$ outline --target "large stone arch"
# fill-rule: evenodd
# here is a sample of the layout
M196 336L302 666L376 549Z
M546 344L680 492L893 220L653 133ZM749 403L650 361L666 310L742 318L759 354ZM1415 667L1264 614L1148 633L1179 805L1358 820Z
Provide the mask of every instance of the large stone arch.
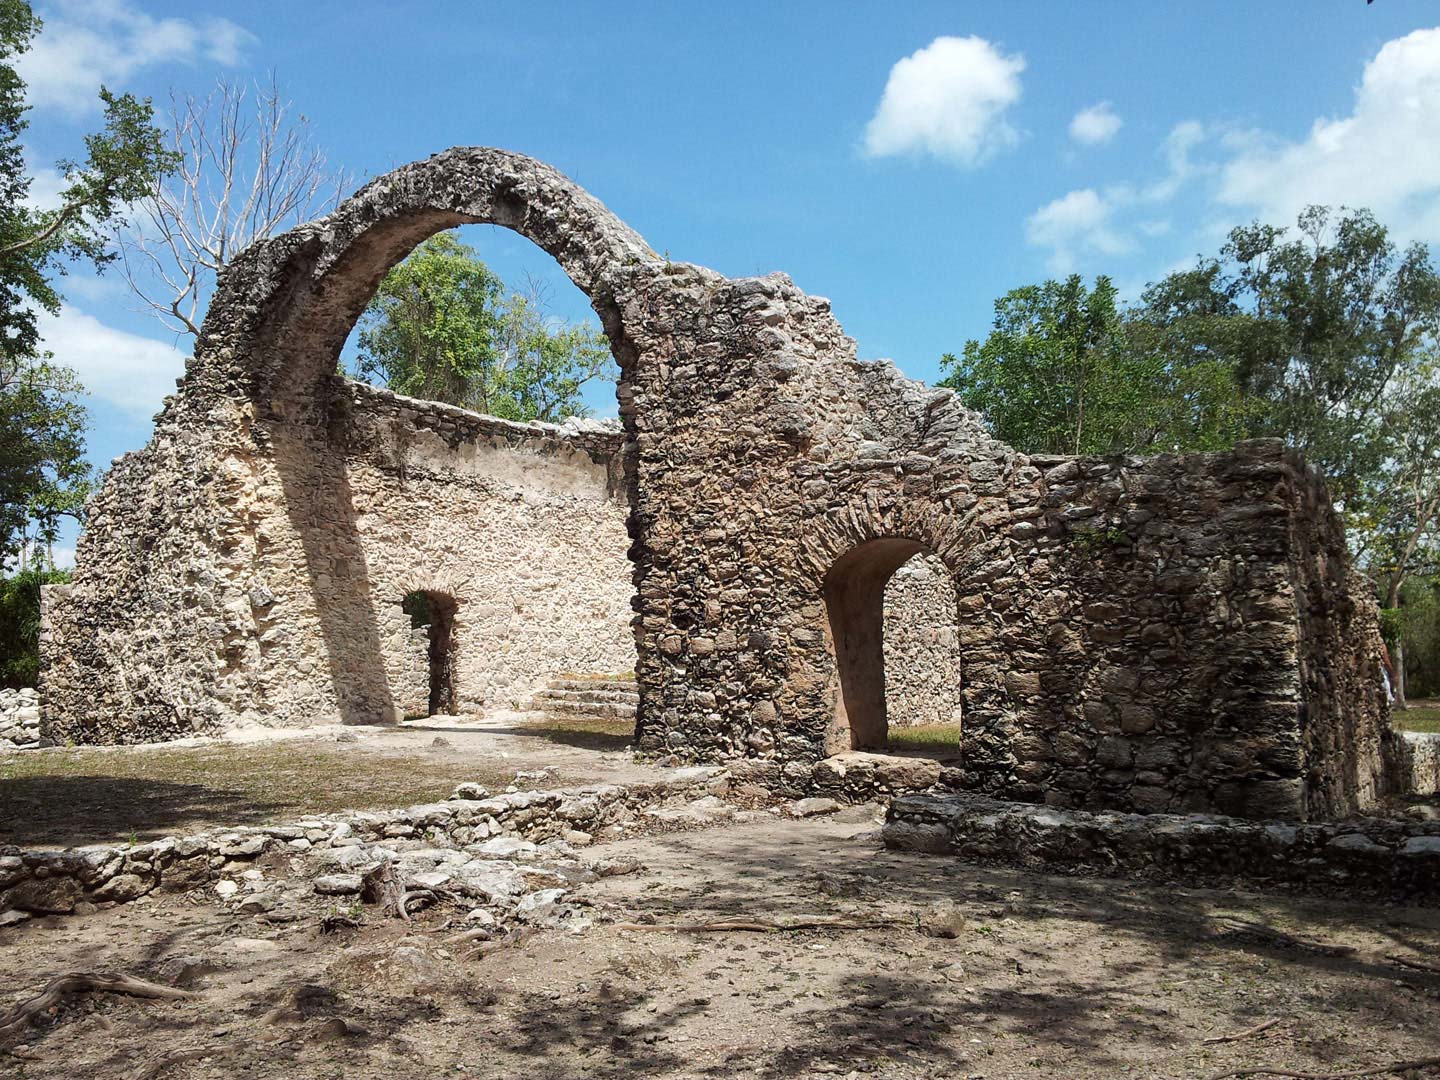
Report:
M187 380L245 392L265 409L304 408L306 400L323 396L344 341L386 273L422 240L442 230L465 224L492 224L512 229L546 251L591 300L624 365L629 360L615 296L618 280L659 260L642 238L588 193L551 166L519 154L489 147L454 148L373 180L328 216L252 246L227 267L207 312Z

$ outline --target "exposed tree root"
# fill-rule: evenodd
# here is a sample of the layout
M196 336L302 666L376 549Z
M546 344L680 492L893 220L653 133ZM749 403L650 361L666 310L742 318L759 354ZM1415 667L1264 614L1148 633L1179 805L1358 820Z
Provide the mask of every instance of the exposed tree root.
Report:
M1247 1068L1216 1074L1209 1080L1232 1080L1236 1078L1259 1076L1274 1076L1290 1078L1294 1080L1353 1080L1359 1078L1403 1073L1416 1070L1440 1068L1440 1056L1406 1061L1398 1061L1356 1070L1322 1073L1265 1067Z
M1305 940L1263 924L1244 920L1229 916L1218 916L1211 919L1212 923L1220 930L1250 935L1278 945L1334 956L1352 955L1357 951L1354 947Z
M1213 1036L1202 1040L1202 1044L1207 1045L1234 1042L1257 1035L1270 1029L1282 1022L1283 1018L1275 1018L1233 1034L1218 1036Z
M175 1065L212 1055L216 1052L214 1047L191 1047L168 1052L152 1059L135 1072L129 1080L154 1080L166 1070Z
M871 919L857 920L814 917L782 920L731 918L707 921L664 924L630 923L616 923L614 929L631 931L708 932L740 931L759 932L783 932L818 929L857 930L889 928L906 924L900 919Z
M1435 965L1394 954L1387 954L1385 958L1393 963L1401 966L1434 974L1440 974L1440 965Z
M65 995L80 992L109 992L144 998L168 1000L188 999L197 996L191 992L145 981L124 974L75 972L56 977L49 982L38 995L15 1006L0 1016L0 1039L21 1032L60 1003Z

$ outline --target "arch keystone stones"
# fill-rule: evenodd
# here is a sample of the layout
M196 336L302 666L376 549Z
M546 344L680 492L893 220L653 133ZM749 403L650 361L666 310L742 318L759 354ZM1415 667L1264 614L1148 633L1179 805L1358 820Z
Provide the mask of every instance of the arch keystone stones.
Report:
M1227 453L1155 458L1030 458L996 441L954 395L907 380L888 362L862 361L824 299L808 296L782 274L739 279L657 257L641 237L555 168L504 150L458 147L376 179L328 216L246 250L223 274L186 375L146 447L119 460L92 505L72 586L47 593L42 634L43 681L51 737L132 742L252 723L371 722L395 713L378 621L414 566L465 584L467 628L489 636L510 666L469 673L472 706L503 702L540 674L537 657L567 670L636 670L639 750L699 761L769 757L785 782L804 787L822 756L841 687L824 588L833 566L863 544L900 536L939 555L955 580L963 667L964 782L976 791L1085 809L1212 810L1261 817L1347 814L1370 806L1384 789L1387 731L1374 604L1350 568L1342 529L1319 480L1280 445L1259 440ZM592 301L618 358L621 432L511 424L362 387L334 375L341 344L386 272L428 234L472 221L508 226L546 249ZM598 508L617 496L628 503L628 537L603 524ZM526 474L568 460L565 482L526 487ZM410 452L409 428L426 431L424 458ZM489 451L504 450L506 468L489 468ZM628 545L629 569L608 563Z

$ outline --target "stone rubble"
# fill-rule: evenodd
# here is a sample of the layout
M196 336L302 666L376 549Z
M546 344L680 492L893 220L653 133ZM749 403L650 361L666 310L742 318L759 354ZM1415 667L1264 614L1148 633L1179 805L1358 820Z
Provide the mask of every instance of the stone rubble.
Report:
M710 823L734 812L710 792L725 789L725 773L717 768L690 768L657 782L485 795L480 785L462 784L448 801L393 810L306 817L289 824L222 829L134 844L93 845L59 851L0 846L0 926L34 915L71 913L93 905L132 902L154 893L208 888L240 912L290 922L320 905L347 902L361 891L363 875L389 861L405 888L439 891L491 913L476 919L579 926L582 917L562 902L569 885L634 868L585 864L573 839L642 829L652 820L671 828Z
M0 751L41 747L46 744L41 735L42 710L39 690L27 687L18 689L6 688L0 689Z

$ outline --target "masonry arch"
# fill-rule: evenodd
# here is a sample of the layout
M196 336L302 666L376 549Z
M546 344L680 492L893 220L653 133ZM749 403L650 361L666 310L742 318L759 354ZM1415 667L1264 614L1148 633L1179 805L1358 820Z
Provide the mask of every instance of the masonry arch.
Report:
M598 435L570 442L540 425L484 424L349 382L336 371L347 338L388 271L428 236L459 225L482 224L506 227L544 250L591 302L620 367L622 417L629 400L623 388L635 354L621 314L627 287L643 292L650 273L664 265L633 230L560 172L528 157L491 148L456 148L375 179L326 217L250 247L227 268L211 304L177 405L237 434L231 469L253 486L278 487L288 526L258 536L240 526L239 543L254 546L251 566L301 565L307 580L296 593L294 634L274 634L259 666L261 679L281 685L299 668L315 711L329 711L331 697L342 722L367 724L392 720L411 712L398 698L389 661L394 642L413 629L401 617L399 597L418 590L445 599L452 660L457 603L462 630L473 619L461 670L475 672L475 650L521 652L537 619L511 592L466 605L454 590L417 584L396 594L396 566L448 564L461 570L484 558L492 574L520 560L517 547L497 552L493 521L472 504L466 529L428 521L423 484L406 480L410 463L462 477L487 467L519 494L536 472L549 471L538 496L558 518L566 484L619 503L632 498L625 454ZM502 673L478 673L459 689L441 677L426 701L426 712L484 699L516 708L529 695L513 664ZM538 596L542 578L550 585L535 607L564 609L565 566L540 567L525 586ZM311 678L299 642L319 631L330 679ZM612 516L606 508L589 514L614 536L614 558L625 563L624 510ZM384 522L385 508L410 515L405 522ZM634 648L627 626L618 621L615 635ZM629 589L628 567L615 576L621 591ZM512 528L525 511L518 508L506 518ZM545 536L567 538L554 527Z
M240 392L257 403L261 415L322 420L339 357L346 339L385 274L425 238L463 224L493 224L514 230L547 252L592 302L623 372L629 367L630 352L615 295L617 282L629 274L663 264L639 236L587 192L552 167L525 156L492 148L454 148L371 181L330 215L248 248L223 274L186 376L189 384Z

